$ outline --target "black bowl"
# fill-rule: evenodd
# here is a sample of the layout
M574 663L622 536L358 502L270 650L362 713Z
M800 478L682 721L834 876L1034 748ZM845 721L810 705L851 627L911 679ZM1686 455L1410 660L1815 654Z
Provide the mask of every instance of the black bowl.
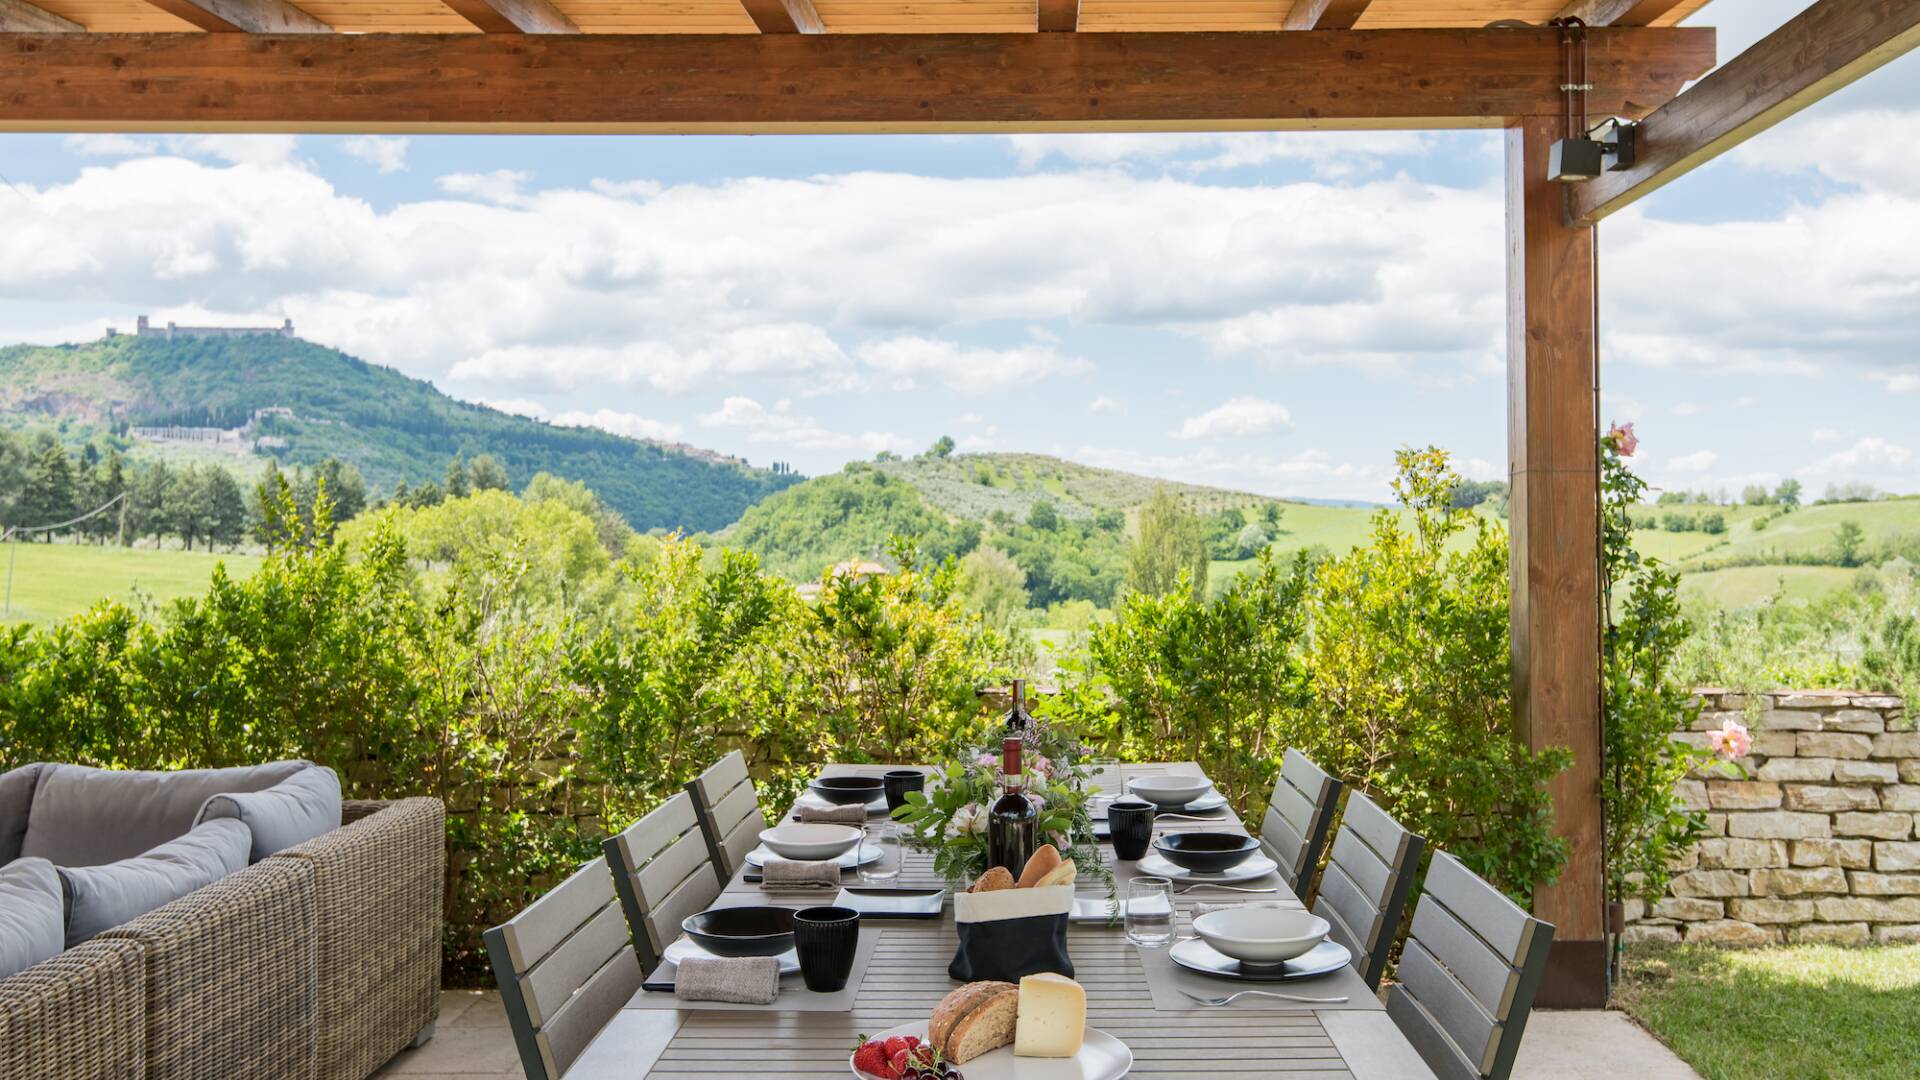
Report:
M700 947L717 956L730 957L777 956L794 948L794 911L789 908L769 906L745 906L713 909L687 917L681 927Z
M1258 849L1258 841L1250 836L1221 832L1166 833L1156 840L1155 847L1166 859L1183 868L1200 873L1223 872L1246 860Z
M878 777L844 776L814 779L809 786L814 792L831 803L838 805L847 805L870 802L882 795L885 781Z

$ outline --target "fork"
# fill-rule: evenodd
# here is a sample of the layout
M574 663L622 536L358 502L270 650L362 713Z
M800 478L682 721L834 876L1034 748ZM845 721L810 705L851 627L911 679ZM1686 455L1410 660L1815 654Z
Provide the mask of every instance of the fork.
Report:
M1347 996L1327 997L1311 997L1253 989L1245 990L1221 997L1207 997L1176 987L1185 996L1205 1006L1215 1007L1228 1005L1239 998L1248 995L1259 995L1298 1003L1313 1004L1344 1004L1349 1000Z
M1156 813L1155 820L1177 819L1208 822L1219 822L1225 820L1225 814L1207 814L1199 815L1176 813Z
M1216 884L1203 882L1180 888L1177 892L1183 895L1197 889L1207 888L1249 893L1256 893L1267 894L1281 891L1276 887L1245 887L1223 884Z

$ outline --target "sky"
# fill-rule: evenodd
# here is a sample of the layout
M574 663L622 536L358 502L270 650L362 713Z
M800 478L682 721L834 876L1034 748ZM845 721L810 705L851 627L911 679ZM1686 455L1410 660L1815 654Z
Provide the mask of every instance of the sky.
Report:
M292 317L301 336L429 380L448 394L546 420L704 446L818 475L885 450L912 453L949 434L963 451L1025 451L1270 495L1386 501L1397 447L1438 444L1474 479L1505 478L1503 147L1497 131L1177 135L610 137L0 136L0 343L86 341L145 312L158 321L267 325ZM1608 220L1600 228L1603 420L1636 422L1642 473L1662 489L1730 490L1797 477L1814 496L1835 482L1920 493L1920 55L1906 56ZM1704 11L1728 59L1803 8L1807 0L1720 0Z

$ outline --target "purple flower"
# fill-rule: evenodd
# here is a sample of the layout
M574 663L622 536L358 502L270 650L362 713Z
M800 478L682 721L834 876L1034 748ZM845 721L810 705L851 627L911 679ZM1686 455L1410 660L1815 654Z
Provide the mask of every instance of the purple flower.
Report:
M1621 423L1614 423L1605 437L1623 458L1633 456L1637 448L1638 442L1633 422Z

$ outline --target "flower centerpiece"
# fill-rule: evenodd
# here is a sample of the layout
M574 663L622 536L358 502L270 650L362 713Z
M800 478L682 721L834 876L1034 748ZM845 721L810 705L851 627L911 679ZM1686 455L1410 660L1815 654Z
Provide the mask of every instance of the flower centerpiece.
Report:
M1001 758L997 744L971 746L937 772L928 791L907 793L906 802L892 813L906 828L908 845L933 854L935 869L952 888L963 888L988 869L988 808L999 795L998 781ZM1037 832L1042 842L1051 842L1065 858L1072 858L1083 876L1099 872L1112 895L1117 885L1094 836L1087 782L1093 772L1090 753L1070 727L1035 720L1025 730L1025 751L1022 756L1025 790L1038 811Z

